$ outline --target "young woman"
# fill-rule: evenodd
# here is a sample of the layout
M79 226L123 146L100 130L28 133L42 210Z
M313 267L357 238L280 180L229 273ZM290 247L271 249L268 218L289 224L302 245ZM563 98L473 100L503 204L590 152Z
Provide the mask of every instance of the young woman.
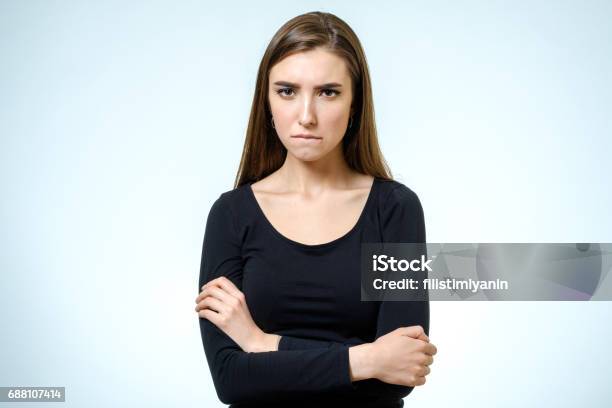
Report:
M346 23L330 13L312 12L291 19L274 35L261 61L243 153L234 188L220 195L210 209L205 229L197 306L204 349L218 397L234 407L293 406L401 407L414 386L423 385L437 348L429 341L429 301L411 302L391 301L361 302L360 253L362 242L425 242L424 214L417 194L401 183L393 180L380 151L376 134L371 86L366 59L358 38Z

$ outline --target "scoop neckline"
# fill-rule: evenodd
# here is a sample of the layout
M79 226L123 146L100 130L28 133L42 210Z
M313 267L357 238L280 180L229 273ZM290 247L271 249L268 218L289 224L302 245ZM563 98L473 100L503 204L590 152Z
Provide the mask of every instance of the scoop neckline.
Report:
M282 240L294 246L307 249L315 249L328 247L336 244L344 240L354 233L362 223L368 208L373 198L375 190L379 181L377 177L374 177L365 203L356 222L350 230L341 236L325 243L317 244L308 244L296 241L287 237L278 231L266 216L258 202L252 187L253 182L247 183L247 189L254 205L258 211L258 215L263 219L267 227L271 232Z

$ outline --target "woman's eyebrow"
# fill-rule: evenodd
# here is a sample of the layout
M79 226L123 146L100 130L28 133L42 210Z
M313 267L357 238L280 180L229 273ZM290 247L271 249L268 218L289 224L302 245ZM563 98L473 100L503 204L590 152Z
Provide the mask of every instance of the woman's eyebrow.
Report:
M315 88L313 89L331 88L335 88L342 87L342 84L335 82L331 82L324 84L313 87ZM285 86L295 88L299 88L301 87L297 84L285 81L277 81L273 83L275 84L273 85Z

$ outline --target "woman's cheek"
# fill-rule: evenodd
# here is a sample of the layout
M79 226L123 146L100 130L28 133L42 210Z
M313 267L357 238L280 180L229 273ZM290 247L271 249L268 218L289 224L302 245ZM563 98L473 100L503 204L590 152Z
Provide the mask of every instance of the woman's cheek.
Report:
M328 135L329 139L333 140L334 145L341 140L345 133L348 125L348 121L347 116L344 112L338 112L338 113L326 119L326 123L328 124L326 127L326 134Z

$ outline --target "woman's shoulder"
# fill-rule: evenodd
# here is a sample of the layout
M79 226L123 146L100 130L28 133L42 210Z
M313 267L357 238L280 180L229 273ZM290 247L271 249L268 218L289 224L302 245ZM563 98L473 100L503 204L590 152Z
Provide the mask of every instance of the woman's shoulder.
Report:
M211 207L211 211L235 214L240 213L241 207L245 202L245 197L247 193L248 184L245 184L220 192L218 197L216 198Z
M425 242L425 233L424 212L419 198L415 191L402 182L394 180L390 180L381 182L381 190L379 206L380 221L385 242Z
M418 196L414 190L402 182L394 179L385 179L379 178L380 189L379 194L380 205L387 208L397 205L420 205L420 201Z
M245 195L246 189L250 186L246 183L239 186L231 188L221 192L219 196L219 199L224 201L229 202L240 200L241 196Z

